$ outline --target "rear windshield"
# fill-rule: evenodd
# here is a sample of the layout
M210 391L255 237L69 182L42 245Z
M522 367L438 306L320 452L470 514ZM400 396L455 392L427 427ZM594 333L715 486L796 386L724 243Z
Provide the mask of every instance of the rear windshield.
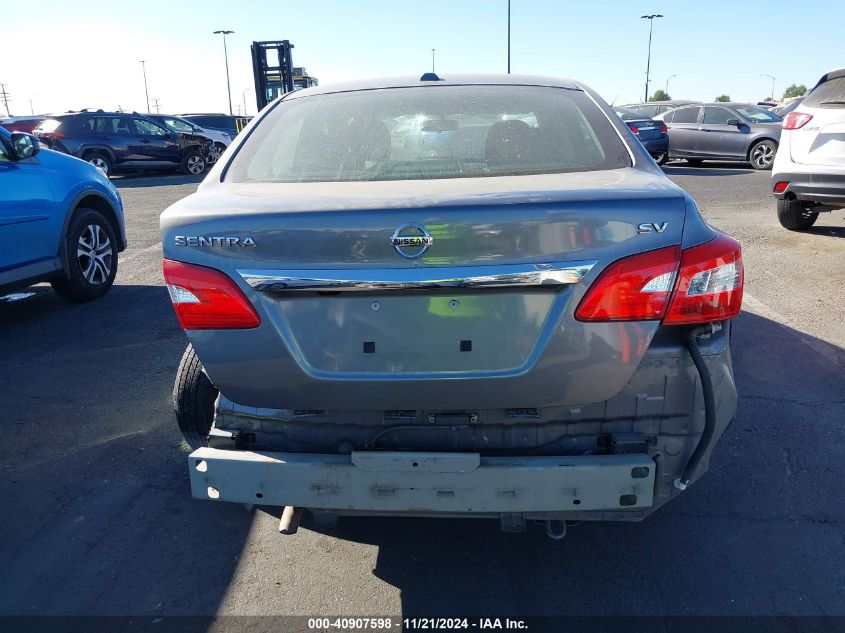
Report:
M62 123L60 120L52 119L46 119L39 124L35 130L46 133L50 133L55 132Z
M804 99L804 105L811 107L834 107L841 108L845 107L845 77L839 77L827 81L813 89Z
M320 182L405 180L555 173L609 169L632 165L626 147L602 111L581 91L542 87L486 86L434 86L360 91L311 96L280 102L251 134L232 161L226 178L235 182Z

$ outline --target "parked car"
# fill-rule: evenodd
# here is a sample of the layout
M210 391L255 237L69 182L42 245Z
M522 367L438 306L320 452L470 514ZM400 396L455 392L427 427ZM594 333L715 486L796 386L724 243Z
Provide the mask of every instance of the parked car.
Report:
M252 117L227 115L216 113L193 113L191 114L181 114L181 118L185 119L208 130L213 130L227 133L232 139L246 126Z
M204 128L186 119L173 115L147 114L146 117L163 125L172 132L193 134L206 137L211 141L207 158L209 164L216 162L231 142L232 138L228 133Z
M665 123L648 118L636 111L618 107L613 107L614 111L637 137L649 153L659 165L663 165L667 161L668 149L668 131Z
M804 97L803 102L784 119L780 150L775 160L772 176L773 193L777 199L778 218L783 227L792 230L806 230L816 222L819 212L845 207L845 106L845 67L824 74L814 88Z
M47 117L43 116L19 116L17 117L9 117L4 119L0 119L0 125L10 132L17 132L32 133L37 125Z
M551 535L562 537L566 520L639 520L673 498L705 472L713 447L735 414L737 397L730 359L730 319L739 313L743 284L740 244L706 224L692 198L668 179L609 106L592 90L574 81L511 75L437 77L429 72L420 79L388 79L312 88L287 94L264 110L248 136L241 135L195 193L170 206L161 217L164 277L178 318L189 340L174 389L178 423L195 451L188 457L192 491L195 498L284 506L282 530L292 532L303 507L329 523L340 513L498 517L504 530L522 530L527 519L544 520ZM411 116L447 121L451 152L411 156L393 147L393 128Z
M107 175L120 168L166 168L176 166L184 173L198 175L205 171L211 140L196 134L170 132L166 127L139 114L105 112L99 111L84 111L54 116L43 121L34 131L39 140L50 148L81 158L99 168Z
M620 107L636 111L648 117L657 119L666 113L675 109L681 106L701 102L686 100L669 100L671 101L649 102L644 102L624 105Z
M803 97L798 97L785 104L776 107L772 109L772 112L783 118L790 112L796 109L803 101Z
M781 129L781 118L769 111L756 105L722 102L683 106L665 115L664 120L669 130L669 158L682 158L693 164L708 160L749 162L753 168L761 170L771 169L778 146Z
M41 147L33 135L0 129L0 245L0 295L47 279L60 295L74 301L86 301L102 296L112 286L118 266L118 254L127 246L122 204L118 191L101 172L83 161Z

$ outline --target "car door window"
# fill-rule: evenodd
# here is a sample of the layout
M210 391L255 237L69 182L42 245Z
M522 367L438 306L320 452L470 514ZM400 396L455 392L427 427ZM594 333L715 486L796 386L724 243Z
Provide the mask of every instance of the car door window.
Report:
M182 132L191 133L195 132L194 127L186 121L172 117L168 117L163 119L166 126L175 131Z
M134 134L130 125L129 117L98 117L95 121L95 126L96 132L101 134L126 136Z
M708 107L710 106L704 108L704 124L727 124L728 120L737 118L738 117L726 109L721 107Z
M138 132L141 136L156 137L165 137L169 135L165 128L145 119L135 118L133 121Z
M697 122L701 107L688 107L686 108L680 108L674 111L672 122L676 124L693 124Z
M4 143L0 140L0 162L6 162L10 160L10 157Z
M668 123L672 122L674 114L674 111L669 111L663 118L664 122Z

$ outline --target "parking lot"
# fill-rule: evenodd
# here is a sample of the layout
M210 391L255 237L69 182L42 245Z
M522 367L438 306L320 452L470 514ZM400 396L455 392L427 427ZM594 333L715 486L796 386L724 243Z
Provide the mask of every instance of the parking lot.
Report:
M170 204L195 190L198 178L165 175L115 179L125 203L129 249L121 256L116 284L106 298L86 304L68 304L42 283L0 303L0 404L2 427L0 494L5 502L0 528L0 614L173 615L546 615L750 615L845 616L845 509L841 487L845 449L845 212L825 213L808 233L792 233L779 226L769 191L770 173L720 163L693 168L680 161L665 168L670 177L694 196L708 221L742 241L746 271L745 309L733 331L733 357L740 397L739 414L714 453L708 476L643 524L581 524L560 543L547 539L541 526L531 526L527 534L502 534L496 521L343 519L335 533L312 532L307 521L296 537L279 536L277 508L254 509L190 499L184 444L175 424L170 400L174 373L186 343L162 284L158 215ZM839 631L843 618L823 623Z

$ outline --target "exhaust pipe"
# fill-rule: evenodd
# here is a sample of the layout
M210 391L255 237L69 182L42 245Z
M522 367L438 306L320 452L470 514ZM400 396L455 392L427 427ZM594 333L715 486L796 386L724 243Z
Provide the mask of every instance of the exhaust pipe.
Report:
M298 530L299 525L303 512L303 508L295 508L292 506L285 506L280 520L279 531L281 534L290 535L295 534Z

